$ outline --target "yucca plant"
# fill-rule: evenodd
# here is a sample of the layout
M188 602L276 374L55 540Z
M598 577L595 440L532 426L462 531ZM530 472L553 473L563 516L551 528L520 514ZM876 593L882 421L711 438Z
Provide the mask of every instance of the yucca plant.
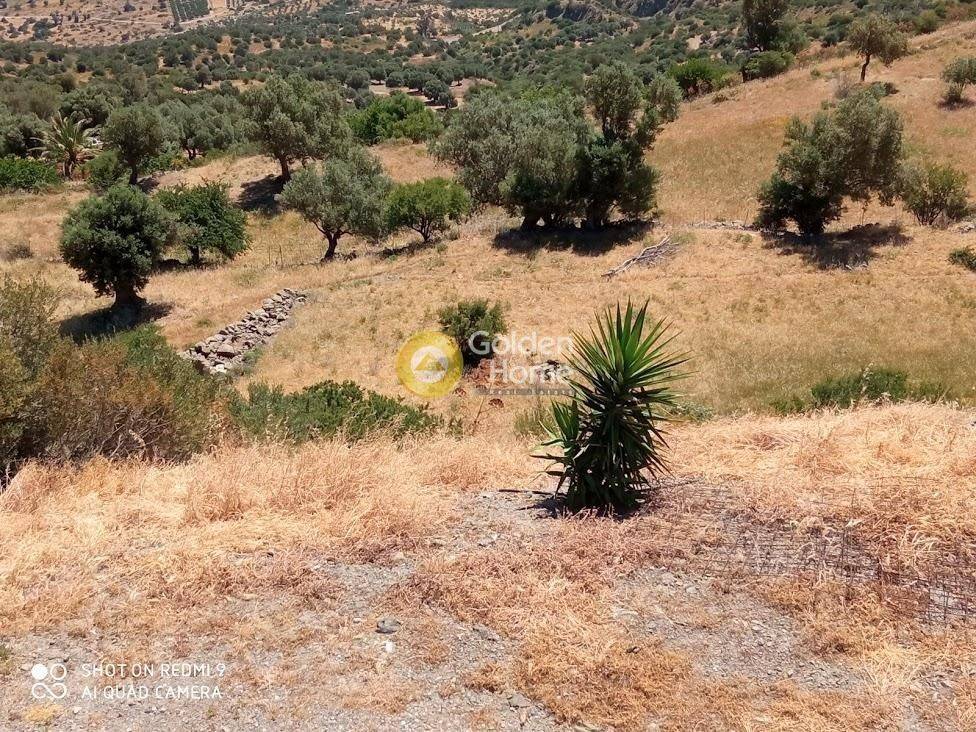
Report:
M620 306L604 311L587 338L574 333L574 350L567 360L575 373L569 381L572 392L569 402L553 404L553 424L544 447L558 448L558 453L539 456L555 462L549 474L560 477L557 492L564 486L566 505L571 510L594 508L604 511L628 511L633 509L652 478L667 471L664 425L676 405L676 395L671 388L671 383L686 376L678 370L688 359L670 350L674 338L664 320L650 323L647 316L648 302L638 309L629 301L623 313Z
M60 165L65 179L70 179L75 167L90 157L96 146L94 130L86 127L86 121L56 114L42 135L38 149L44 158L51 160Z

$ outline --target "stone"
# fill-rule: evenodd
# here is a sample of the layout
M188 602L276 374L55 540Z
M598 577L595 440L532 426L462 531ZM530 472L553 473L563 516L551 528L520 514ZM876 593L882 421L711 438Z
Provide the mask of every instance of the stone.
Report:
M392 634L397 632L402 626L401 622L393 618L387 617L378 619L376 626L376 631L381 634Z

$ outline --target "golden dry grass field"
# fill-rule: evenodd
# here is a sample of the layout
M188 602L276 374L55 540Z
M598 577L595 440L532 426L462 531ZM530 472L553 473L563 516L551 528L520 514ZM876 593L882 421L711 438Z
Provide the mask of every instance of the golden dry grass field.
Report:
M719 413L713 420L675 425L670 437L675 485L661 491L660 505L628 519L556 517L542 494L552 489L514 423L535 401L511 396L490 404L466 390L430 404L437 412L462 418L463 434L411 440L322 441L299 447L231 441L182 465L99 460L70 469L29 464L0 497L0 728L193 729L968 730L976 728L976 632L958 617L976 590L976 275L948 262L948 253L975 235L920 227L898 207L848 211L824 255L752 232L695 228L699 219L752 218L756 187L770 173L790 114L811 115L857 61L840 58L810 63L772 80L745 85L687 104L651 154L662 173L661 224L597 239L582 234L526 237L510 233L516 222L497 210L482 211L437 245L382 252L352 238L339 244L354 259L318 264L324 246L317 232L292 213L249 212L251 251L227 266L156 274L145 295L165 312L157 322L173 346L185 347L215 331L284 286L311 296L239 385L261 380L293 390L326 379L345 380L410 400L393 373L394 354L410 333L435 326L438 307L466 296L503 301L511 331L557 337L588 326L597 311L621 299L651 300L653 313L671 318L692 358L687 397ZM976 52L976 23L950 26L917 42L913 54L886 69L872 63L871 78L893 82L911 151L961 166L976 182L976 107L939 108L940 69L951 56ZM28 673L33 663L158 663L163 660L222 663L220 700L105 699L120 678L70 676L70 702L31 700ZM106 306L57 257L60 218L85 192L70 187L54 194L0 196L0 242L29 244L32 258L0 262L0 272L41 275L63 289L65 317L81 318ZM778 418L769 405L822 379L871 365L892 367L951 388L962 404L899 404ZM869 557L919 583L892 589L818 566L781 574L738 571L731 557L750 563L748 540L813 552L839 537L855 536L850 563ZM275 171L269 159L225 158L161 177L159 184L224 179L240 197ZM392 177L402 181L451 174L416 145L385 145L375 149ZM602 274L668 233L677 247L663 262L609 279ZM942 575L960 582L954 597L927 590ZM94 686L101 700L82 700L84 687Z
M681 507L670 492L656 511L629 519L553 519L531 493L498 493L499 488L543 487L524 442L500 434L394 444L384 439L361 443L323 442L300 448L232 446L182 465L97 461L74 470L28 467L0 499L0 623L4 633L0 685L5 727L143 729L151 720L211 729L238 725L279 729L555 729L564 724L594 729L736 729L740 730L971 729L976 717L972 664L976 641L972 629L921 623L899 606L823 580L699 575L692 558L708 551L727 518ZM678 429L673 436L677 471L713 482L741 481L733 503L760 527L773 515L798 544L853 518L869 522L871 542L921 566L973 544L975 431L967 414L944 406L894 406L783 419L738 417ZM183 704L167 698L129 704L103 690L142 684L146 677L70 677L71 702L45 705L28 699L24 672L35 660L63 662L76 670L97 662L146 666L165 659L225 665L220 675L196 679L222 688L220 699ZM876 478L921 473L930 479L923 491L903 490L895 497L868 490ZM835 512L832 501L859 483L866 504ZM375 632L377 622L392 618L401 625L390 635Z

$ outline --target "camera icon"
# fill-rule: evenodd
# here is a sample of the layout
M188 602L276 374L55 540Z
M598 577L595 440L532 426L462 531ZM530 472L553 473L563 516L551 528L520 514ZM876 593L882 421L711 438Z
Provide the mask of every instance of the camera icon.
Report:
M36 700L60 700L66 697L68 692L67 686L64 682L67 676L67 668L64 663L57 662L45 663L35 663L30 670L30 675L34 682L31 687L31 696Z

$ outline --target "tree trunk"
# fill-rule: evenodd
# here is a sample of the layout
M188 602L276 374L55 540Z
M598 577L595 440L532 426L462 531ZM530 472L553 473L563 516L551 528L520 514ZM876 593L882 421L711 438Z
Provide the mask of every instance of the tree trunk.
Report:
M328 242L328 246L326 251L322 258L322 262L333 260L340 236L340 234L327 234L326 238Z
M137 185L138 181L138 166L134 165L130 168L129 183L131 185Z
M117 282L115 286L116 299L112 309L116 311L138 311L145 303L144 299L139 296L133 283L129 281Z
M869 54L865 56L865 60L861 68L860 77L860 81L863 83L866 77L866 72L871 59L871 55Z
M285 183L291 180L291 174L289 166L288 158L279 158L278 161L280 165L281 169L281 180Z

